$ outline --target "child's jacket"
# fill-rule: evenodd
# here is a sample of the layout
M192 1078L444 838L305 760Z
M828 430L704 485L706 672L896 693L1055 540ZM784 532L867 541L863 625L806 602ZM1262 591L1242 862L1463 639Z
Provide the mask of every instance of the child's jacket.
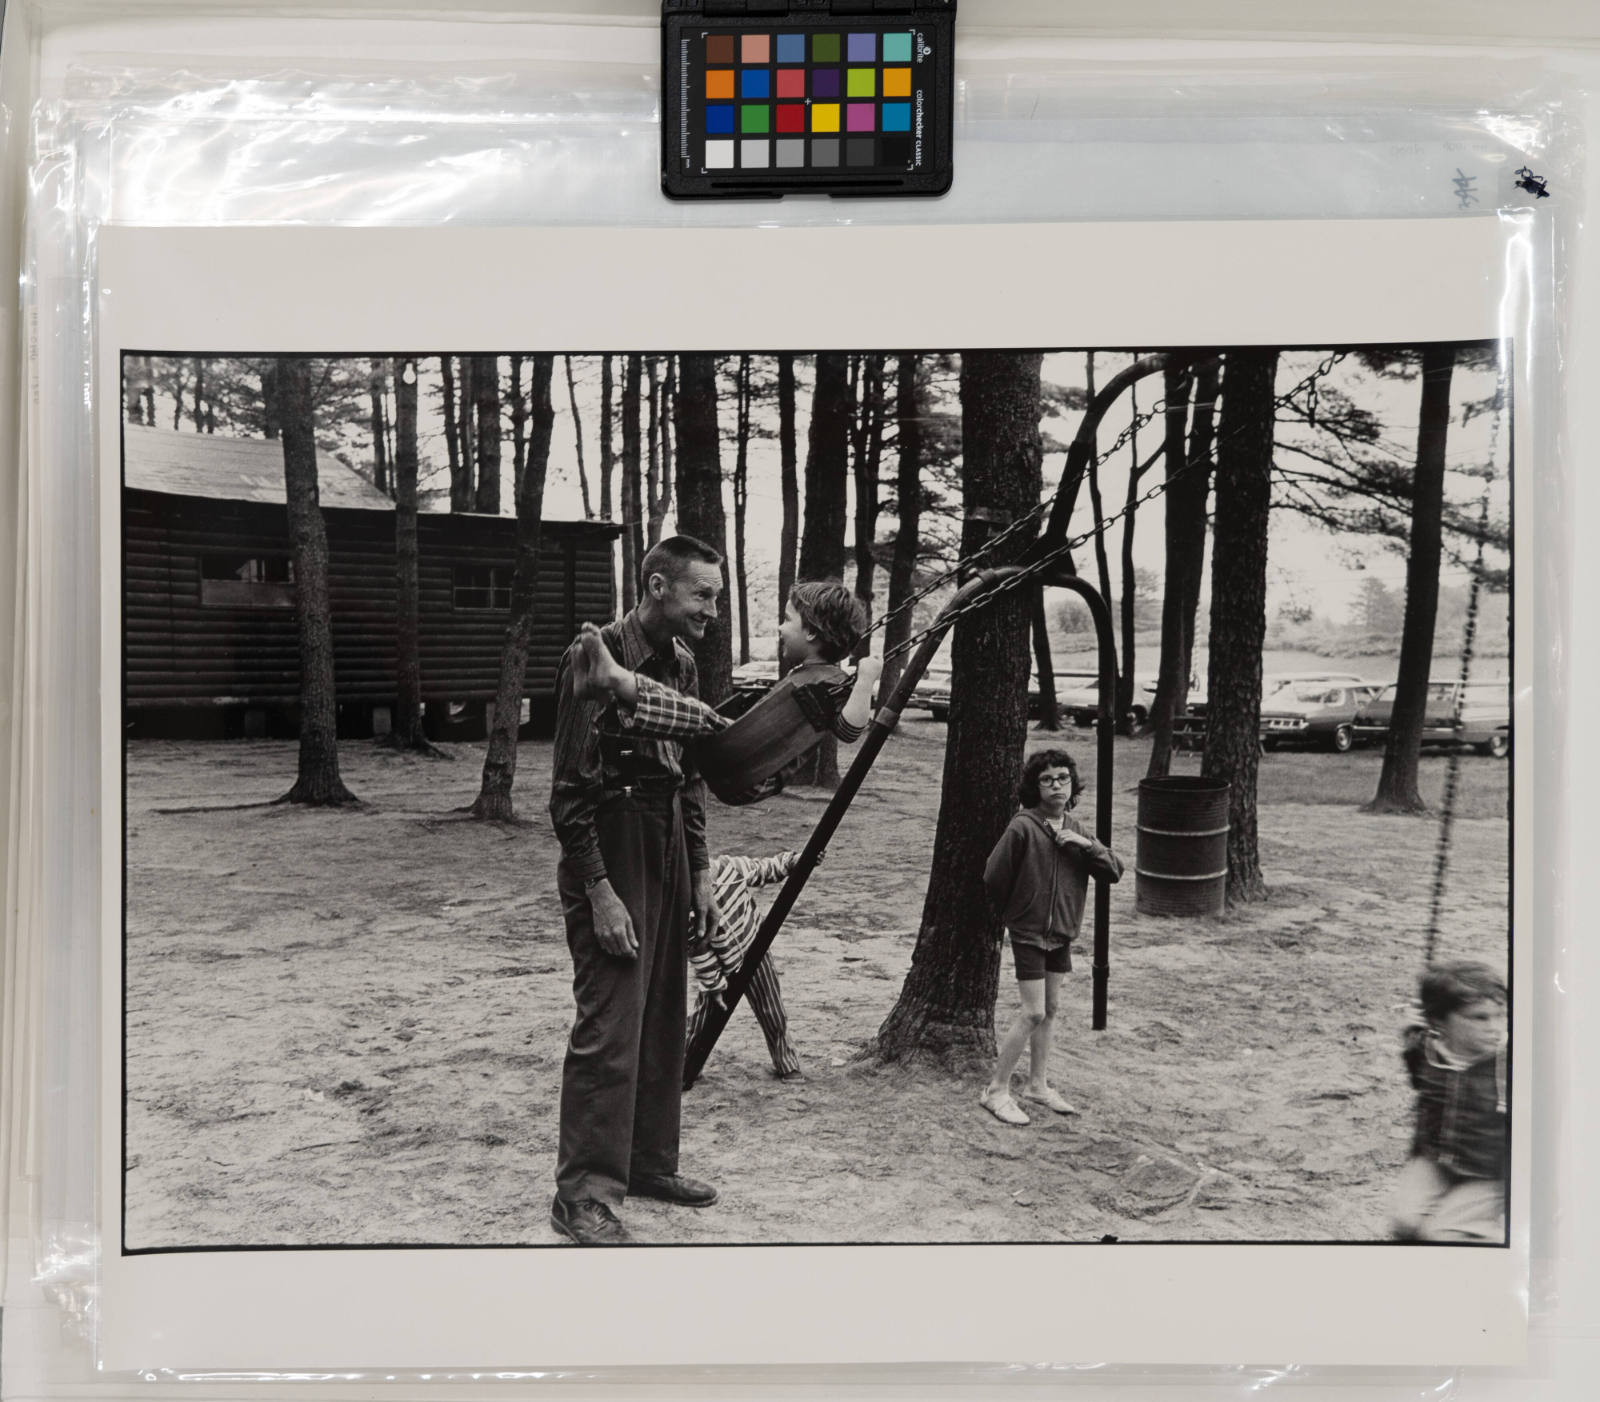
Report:
M1507 1053L1505 1047L1463 1068L1455 1070L1440 1057L1437 1036L1423 1028L1409 1029L1403 1057L1418 1095L1412 1154L1431 1159L1459 1177L1501 1180L1507 1174Z
M1069 815L1063 820L1074 831L1092 840L1092 848L1059 845L1047 822L1035 809L1023 809L1015 815L990 854L984 873L985 885L994 903L1001 909L1003 924L1016 935L1031 936L1040 942L1052 935L1075 939L1079 931L1090 874L1103 875L1115 883L1124 871L1121 861Z
M727 985L727 980L740 966L761 921L751 892L757 886L785 879L799 855L791 850L772 857L758 858L719 855L712 862L713 891L722 919L722 926L702 951L690 954L690 964L701 987L709 993L721 992Z

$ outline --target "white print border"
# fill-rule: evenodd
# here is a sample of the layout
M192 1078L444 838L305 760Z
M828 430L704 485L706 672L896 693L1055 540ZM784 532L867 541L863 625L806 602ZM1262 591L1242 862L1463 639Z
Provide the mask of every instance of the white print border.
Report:
M198 1370L431 1369L699 1364L1043 1361L1194 1364L1283 1359L1329 1364L1515 1363L1525 1352L1528 1223L1531 765L1532 592L1525 574L1514 617L1515 844L1513 882L1514 1057L1512 1212L1510 1249L1336 1245L985 1245L622 1249L292 1250L120 1256L121 867L118 415L103 411L98 422L101 523L102 835L101 1368ZM1524 219L1481 219L812 230L321 230L105 228L99 246L97 403L115 405L121 351L375 353L430 348L582 351L899 346L1010 347L1269 343L1302 346L1502 337L1526 345L1531 231ZM1517 356L1517 492L1526 491L1530 397ZM1533 559L1530 510L1515 518L1516 558ZM415 278L417 268L455 268L448 287Z

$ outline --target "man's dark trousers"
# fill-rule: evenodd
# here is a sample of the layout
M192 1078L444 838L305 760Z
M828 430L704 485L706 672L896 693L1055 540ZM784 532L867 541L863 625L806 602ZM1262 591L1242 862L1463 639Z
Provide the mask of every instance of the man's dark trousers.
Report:
M677 793L636 791L607 796L596 811L595 824L610 883L628 911L639 947L636 960L609 955L598 944L588 897L563 860L558 869L558 884L574 970L575 1020L563 1071L557 1175L557 1194L572 1202L592 1197L617 1209L626 1195L631 1175L674 1175L678 1168L680 1112L685 1041L687 931L692 889Z

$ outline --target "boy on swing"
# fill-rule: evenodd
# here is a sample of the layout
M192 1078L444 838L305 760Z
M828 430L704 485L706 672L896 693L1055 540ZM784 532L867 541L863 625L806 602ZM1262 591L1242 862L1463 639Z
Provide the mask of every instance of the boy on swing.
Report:
M793 587L779 632L780 657L788 670L777 686L791 688L814 733L829 731L846 744L860 737L870 716L873 691L883 663L869 653L859 660L853 681L836 665L857 646L869 623L864 604L839 581L824 580L799 583ZM644 738L684 741L719 734L735 721L694 697L685 696L655 679L627 670L613 657L594 624L584 624L580 632L581 669L573 680L581 696L609 695L614 701L618 723L625 732ZM745 777L752 789L777 778L776 773L754 772Z
M1029 1077L1022 1095L1061 1115L1077 1112L1049 1083L1047 1071L1060 983L1072 966L1071 945L1078 937L1090 875L1102 875L1116 883L1124 870L1119 858L1069 815L1083 789L1074 758L1062 749L1042 749L1027 758L1020 787L1020 808L991 852L984 871L984 883L1010 934L1022 1007L1000 1044L993 1073L979 1103L1003 1123L1021 1126L1030 1121L1011 1093L1011 1077L1025 1047L1030 1053Z
M1505 1195L1508 1142L1507 1100L1506 987L1499 974L1483 963L1464 961L1433 966L1422 977L1419 989L1421 1021L1407 1028L1403 1058L1418 1099L1411 1156L1399 1179L1391 1223L1393 1239L1410 1242L1503 1242L1505 1238Z

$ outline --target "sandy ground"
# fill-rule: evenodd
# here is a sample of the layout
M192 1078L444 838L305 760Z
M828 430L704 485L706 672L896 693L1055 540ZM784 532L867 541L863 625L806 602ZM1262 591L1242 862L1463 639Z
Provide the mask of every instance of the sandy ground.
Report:
M1409 1101L1397 1055L1399 1017L1418 970L1437 827L1433 820L1370 817L1355 808L1376 783L1378 756L1276 753L1263 759L1262 854L1272 899L1226 919L1170 920L1135 915L1132 875L1114 893L1110 1030L1090 1032L1087 958L1068 982L1052 1076L1082 1113L1006 1128L976 1105L982 1079L855 1060L895 1001L911 956L931 852L945 727L913 713L874 772L780 940L778 964L805 1080L777 1082L750 1012L739 1009L684 1109L683 1169L718 1183L723 1201L703 1213L630 1201L625 1219L643 1242L1167 1240L1368 1240L1382 1238L1388 1189L1407 1148ZM556 848L545 813L550 746L525 743L519 761L520 825L484 826L451 814L476 793L482 749L458 745L446 763L346 743L344 776L366 805L356 812L249 806L279 796L293 779L293 744L133 742L128 755L127 1246L416 1243L555 1244L548 1225L560 1066L570 1015L570 965L553 896ZM1508 891L1507 764L1465 758L1443 951L1504 962ZM786 795L756 808L712 811L714 845L757 855L801 844L822 808L819 797ZM1132 865L1135 788L1148 742L1118 741L1116 842ZM1007 956L997 1017L1008 1022L1017 1001ZM1424 790L1438 796L1445 760L1425 758ZM1092 732L1066 736L1092 767Z

